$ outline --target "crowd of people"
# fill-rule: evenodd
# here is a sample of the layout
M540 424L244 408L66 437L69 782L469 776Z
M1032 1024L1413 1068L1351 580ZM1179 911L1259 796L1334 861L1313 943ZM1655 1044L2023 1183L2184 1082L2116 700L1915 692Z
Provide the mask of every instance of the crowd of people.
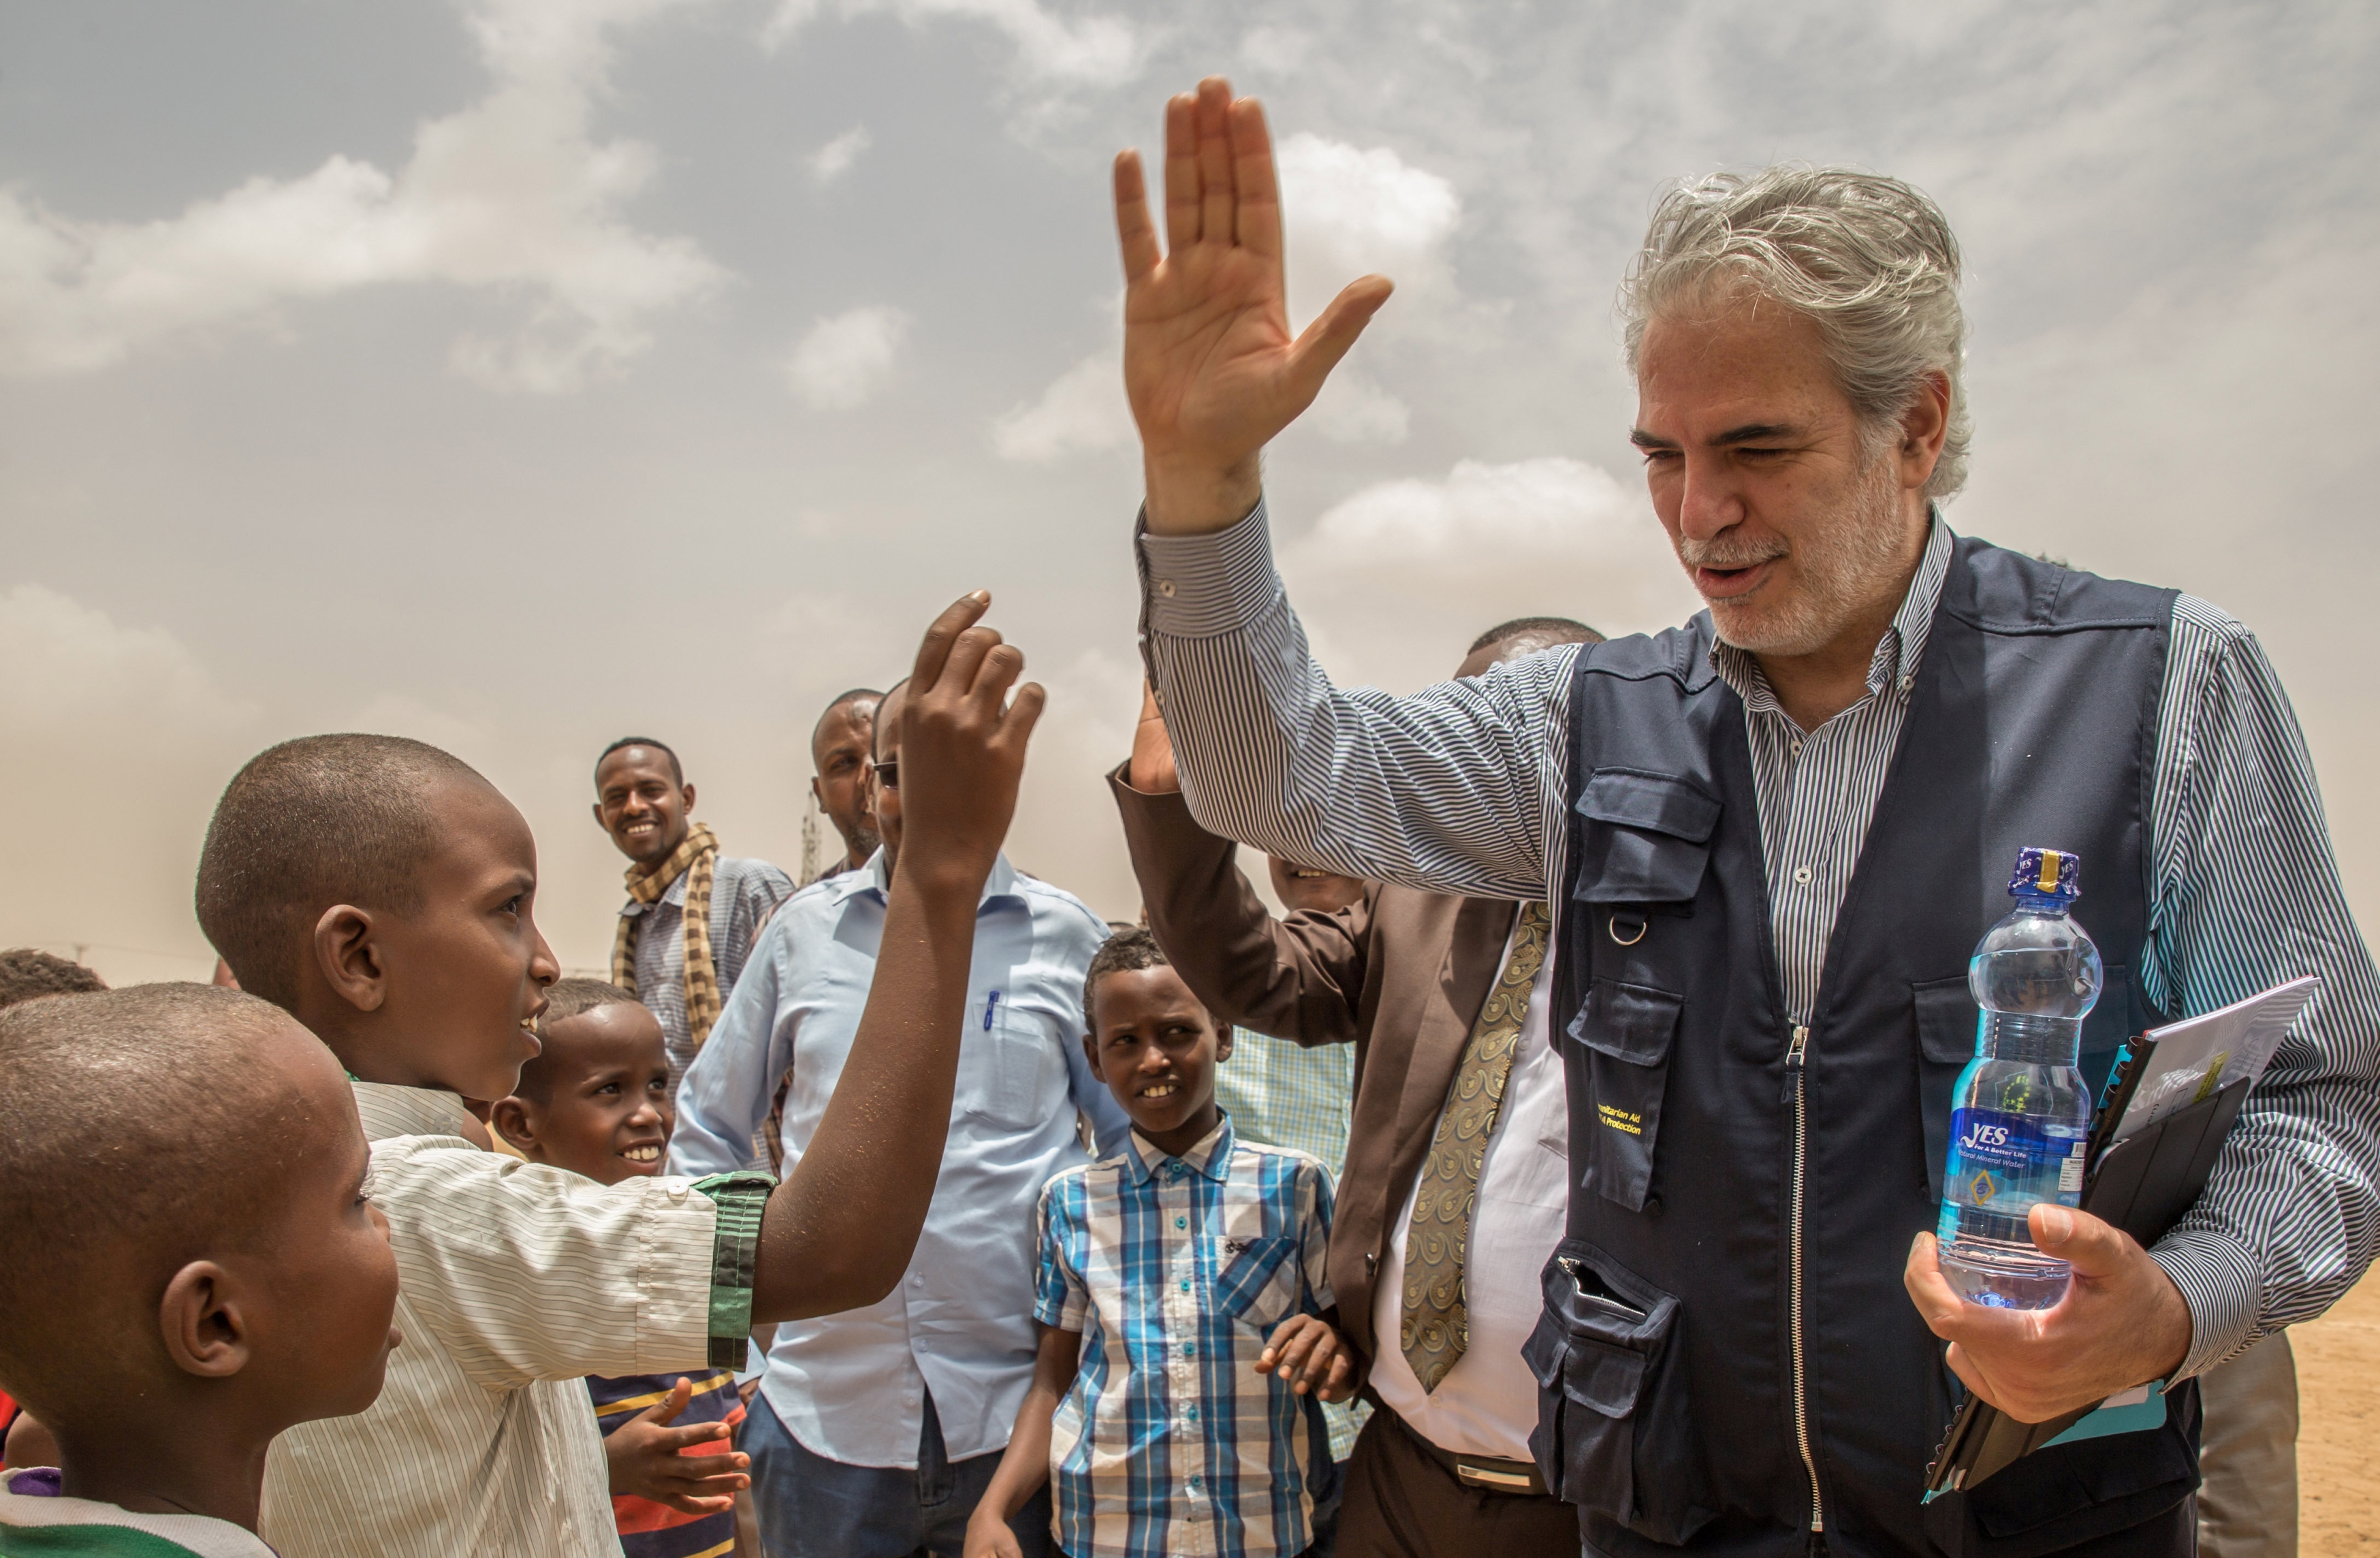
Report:
M1003 852L1040 692L971 593L929 626L907 676L832 699L812 729L812 797L843 847L812 880L722 850L677 747L629 735L594 755L592 815L628 863L608 980L565 979L537 928L537 845L510 802L450 753L395 736L320 735L272 747L230 778L203 841L195 903L229 986L103 987L84 968L28 950L0 957L1 1552L875 1558L1938 1552L1990 1557L2293 1552L2293 1383L2283 1333L2359 1277L2380 1238L2380 982L2343 902L2295 718L2250 635L2195 598L2094 578L1954 536L1941 516L1968 457L1956 243L1929 201L1889 178L1796 168L1681 187L1659 209L1624 299L1653 504L1711 610L1671 633L1616 639L1551 615L1488 627L1441 684L1407 699L1339 688L1316 665L1269 558L1258 453L1304 408L1389 292L1366 277L1293 339L1281 304L1278 198L1261 110L1215 80L1169 104L1161 253L1135 157L1118 163L1129 387L1148 462L1137 554L1149 681L1135 737L1109 776L1143 910L1113 924ZM2191 1216L2151 1251L2081 1211L2035 1208L2032 1235L2078 1273L2069 1299L2031 1320L1961 1303L1933 1265L1943 1111L1973 1038L1963 960L1992 908L1991 865L2038 832L2083 855L2111 975L2084 1053L2298 973L2324 979ZM2034 1422L2148 1384L2168 1405L2156 1428L2062 1439L1979 1487L1921 1502L1925 1460L1967 1394ZM1239 843L1264 852L1278 914L1240 868Z

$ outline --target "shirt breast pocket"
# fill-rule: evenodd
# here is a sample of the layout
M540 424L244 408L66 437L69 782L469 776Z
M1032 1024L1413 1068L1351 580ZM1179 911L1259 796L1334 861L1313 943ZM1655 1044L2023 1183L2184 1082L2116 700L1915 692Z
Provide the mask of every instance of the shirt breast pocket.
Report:
M1002 992L995 992L974 1014L962 1043L959 1104L964 1113L1005 1129L1028 1130L1042 1125L1050 1112L1045 1099L1062 1063L1055 1024L1034 1011L1012 1005Z
M1298 1239L1285 1235L1245 1239L1227 1238L1221 1241L1212 1293L1217 1309L1235 1323L1252 1328L1260 1336L1269 1337L1272 1329L1291 1314L1298 1297Z

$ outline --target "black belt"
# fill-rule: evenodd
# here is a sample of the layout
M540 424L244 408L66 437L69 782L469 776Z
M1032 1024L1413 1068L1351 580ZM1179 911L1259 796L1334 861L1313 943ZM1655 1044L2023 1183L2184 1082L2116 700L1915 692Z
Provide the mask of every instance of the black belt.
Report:
M1449 1471L1463 1486L1506 1495L1545 1497L1550 1493L1535 1461L1518 1461L1446 1450L1423 1435L1391 1409L1381 1409L1411 1441Z

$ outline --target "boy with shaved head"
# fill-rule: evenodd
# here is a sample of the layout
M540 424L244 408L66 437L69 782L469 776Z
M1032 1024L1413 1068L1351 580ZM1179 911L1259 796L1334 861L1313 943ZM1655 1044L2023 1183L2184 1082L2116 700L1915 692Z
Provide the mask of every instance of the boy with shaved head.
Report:
M912 764L909 824L927 843L890 880L886 956L860 1023L861 1041L803 1162L773 1193L765 1176L638 1177L610 1187L471 1147L460 1100L511 1094L557 968L532 920L537 857L526 822L492 785L453 757L415 742L367 736L317 736L270 749L243 769L223 797L201 858L200 919L244 986L285 1006L323 1039L348 1071L372 1148L373 1196L387 1215L402 1279L401 1321L410 1339L373 1411L287 1436L267 1467L264 1532L285 1558L514 1553L556 1558L618 1554L602 1452L580 1377L686 1371L739 1364L751 1327L877 1302L898 1279L926 1214L949 1121L976 906L1014 808L1024 749L1043 695L1028 684L1007 704L1023 656L976 623L990 601L979 591L944 612L921 646L902 729Z
M384 1223L362 1192L369 1154L353 1103L332 1055L285 1014L252 997L198 985L159 985L28 1001L0 1015L0 1382L37 1412L61 1447L57 1469L10 1473L0 1490L0 1553L271 1558L256 1533L268 1443L294 1423L365 1410L379 1393L392 1345L397 1272Z

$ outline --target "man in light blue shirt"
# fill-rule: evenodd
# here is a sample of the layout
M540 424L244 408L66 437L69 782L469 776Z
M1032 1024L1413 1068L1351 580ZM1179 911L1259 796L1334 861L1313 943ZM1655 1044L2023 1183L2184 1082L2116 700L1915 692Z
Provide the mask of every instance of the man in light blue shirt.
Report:
M1017 872L1003 857L993 865L978 908L964 1038L947 1145L921 1140L918 1150L942 1152L941 1173L916 1253L894 1293L877 1305L779 1326L745 1435L764 1542L774 1558L899 1558L921 1551L960 1558L967 1520L997 1466L1034 1370L1035 1204L1050 1175L1085 1162L1077 1114L1089 1116L1102 1158L1121 1150L1130 1126L1082 1053L1081 987L1091 958L1109 930L1072 895ZM698 1175L741 1167L782 1078L791 1081L782 1114L785 1172L790 1174L818 1128L848 1054L876 966L889 881L901 839L898 778L900 688L880 708L869 790L883 845L867 868L810 885L788 900L763 931L711 1036L683 1080L668 1172ZM1046 1493L1012 1523L1026 1555L1050 1551Z

